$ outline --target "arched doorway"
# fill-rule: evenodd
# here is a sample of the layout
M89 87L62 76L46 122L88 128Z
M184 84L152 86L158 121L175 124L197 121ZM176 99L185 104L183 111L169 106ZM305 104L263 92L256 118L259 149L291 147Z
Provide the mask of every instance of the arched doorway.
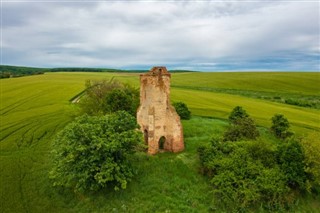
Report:
M166 139L163 135L159 140L158 145L159 143L159 150L163 150L164 148L164 146Z

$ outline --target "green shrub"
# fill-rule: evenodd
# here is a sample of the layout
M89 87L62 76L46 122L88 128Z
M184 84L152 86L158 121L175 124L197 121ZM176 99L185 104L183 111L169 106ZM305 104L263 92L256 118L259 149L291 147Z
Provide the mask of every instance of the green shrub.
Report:
M133 176L133 171L127 157L134 152L135 148L142 140L142 134L136 130L138 126L134 117L123 111L117 113L101 117L92 117L85 115L78 118L73 122L66 126L57 136L54 141L53 158L53 167L50 173L50 178L52 178L55 186L70 187L77 191L96 191L102 188L108 187L112 187L116 190L120 188L125 189L127 184Z
M255 160L261 161L261 162L264 166L269 168L273 167L277 164L276 157L276 148L274 145L264 141L259 141L255 142L246 143L246 147L251 157Z
M253 139L253 140L259 137L259 133L257 129L253 119L249 116L243 108L239 106L236 106L230 114L229 119L230 124L224 134L224 141L236 141L244 139Z
M287 201L288 189L286 186L286 177L277 164L275 157L275 152L271 144L263 142L258 143L253 141L244 141L236 143L227 142L223 142L213 138L210 145L200 147L198 151L200 159L202 172L210 177L210 182L213 187L213 191L218 205L222 204L229 211L235 211L244 210L254 206L262 206L269 209L282 208ZM263 153L267 155L260 155Z
M253 140L259 137L259 133L252 118L248 117L245 117L245 118L234 120L233 122L224 133L224 141L236 141L244 139L253 139Z
M225 155L226 155L232 151L232 144L223 142L220 138L217 138L213 137L210 142L211 142L209 146L199 146L198 150L202 173L207 175L211 177L215 174L215 168L214 164L215 160L216 159Z
M314 132L309 134L301 140L301 144L303 148L305 156L304 163L304 169L306 173L307 177L306 188L308 192L316 191L320 192L320 133L316 132Z
M285 139L293 135L294 134L290 131L289 130L290 124L288 120L284 115L280 114L275 114L272 118L272 123L271 130L274 134L277 137L284 140Z
M120 82L113 79L109 81L104 80L102 81L86 81L86 89L83 97L81 97L79 104L82 114L95 115L102 115L122 110L126 111L132 115L136 116L135 115L140 101L139 90L129 85Z
M236 106L232 111L229 116L228 118L231 123L233 123L240 119L243 119L249 117L248 113L240 106Z
M293 139L289 140L279 144L277 150L277 160L279 165L281 169L284 173L286 177L287 185L292 188L295 189L299 189L304 190L305 188L306 176L304 169L305 166L304 161L304 155L303 150L301 145L297 140Z
M188 108L186 104L182 102L177 102L173 103L173 105L174 106L176 111L180 117L180 118L185 120L189 120L191 116L191 113Z
M137 95L133 91L135 90L124 89L120 89L116 88L118 89L113 89L111 92L106 95L106 111L111 112L122 111L126 111L131 114L135 116L137 108L137 99L138 99Z

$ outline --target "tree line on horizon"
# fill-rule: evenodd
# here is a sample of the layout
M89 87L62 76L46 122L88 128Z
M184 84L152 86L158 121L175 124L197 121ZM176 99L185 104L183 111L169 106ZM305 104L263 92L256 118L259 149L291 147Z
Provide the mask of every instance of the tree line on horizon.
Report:
M22 66L0 65L0 78L4 78L21 77L31 75L43 74L46 72L118 72L139 73L146 72L149 70L139 69L125 70L121 69L103 68L99 68L77 67L68 67L50 68L28 67ZM195 71L183 70L171 70L170 72L174 73L175 72L193 72Z

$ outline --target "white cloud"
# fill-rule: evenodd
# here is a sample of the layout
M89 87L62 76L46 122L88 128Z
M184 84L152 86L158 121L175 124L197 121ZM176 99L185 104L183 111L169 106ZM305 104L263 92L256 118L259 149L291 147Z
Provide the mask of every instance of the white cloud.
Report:
M206 1L130 1L92 2L88 1L78 2L42 2L15 3L4 1L3 6L3 31L2 35L3 63L39 66L89 66L122 67L126 68L147 66L155 64L164 64L173 68L180 67L190 67L208 69L216 68L220 64L236 65L241 61L251 61L260 60L265 57L270 58L289 57L298 53L303 57L311 55L319 57L319 2L315 1L302 2L290 1L269 2L259 1L254 2L250 1L243 2L231 1L224 2ZM320 66L315 62L309 69L315 69Z

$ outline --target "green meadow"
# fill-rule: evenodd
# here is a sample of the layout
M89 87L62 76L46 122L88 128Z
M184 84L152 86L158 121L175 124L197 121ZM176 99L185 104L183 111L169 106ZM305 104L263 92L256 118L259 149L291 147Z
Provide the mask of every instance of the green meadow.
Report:
M191 120L183 122L186 150L179 154L165 153L154 156L149 156L140 152L133 160L137 173L135 177L126 190L116 191L105 191L94 194L76 194L66 190L53 188L47 176L51 166L50 152L52 140L56 133L77 116L77 106L69 101L85 89L85 81L115 78L124 82L139 86L139 73L76 73L60 72L16 78L1 79L1 99L0 114L1 118L0 153L0 212L210 212L219 211L213 204L209 181L199 173L199 161L197 157L197 149L199 145L207 143L213 135L218 135L222 133L227 125L226 119L233 108L239 104L254 118L261 132L266 132L271 124L271 117L276 113L281 113L286 116L292 125L292 130L298 135L304 135L314 131L320 132L320 109L286 104L274 100L292 98L320 101L320 73L304 73L300 72L286 73L173 73L171 79L171 101L184 101L188 106L193 116ZM319 197L315 198L308 197L301 200L296 207L297 212L316 212L320 207ZM267 134L262 134L262 138L268 139Z

